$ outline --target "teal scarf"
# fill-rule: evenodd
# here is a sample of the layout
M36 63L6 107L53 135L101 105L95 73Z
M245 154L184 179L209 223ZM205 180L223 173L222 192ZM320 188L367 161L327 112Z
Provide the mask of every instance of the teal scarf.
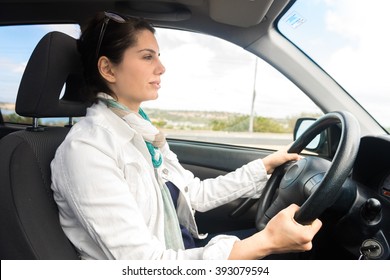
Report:
M158 148L154 146L151 142L147 141L145 141L147 147L150 154L152 158L152 162L154 167L157 168L161 166L162 162L162 157L160 153L157 157L157 154ZM150 119L149 118L146 113L141 109L143 108L139 108L139 113L143 118L151 123Z

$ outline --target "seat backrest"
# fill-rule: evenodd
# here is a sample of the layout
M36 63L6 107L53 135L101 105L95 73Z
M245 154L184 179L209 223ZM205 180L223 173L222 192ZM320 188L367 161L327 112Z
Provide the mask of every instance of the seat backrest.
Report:
M59 222L58 210L51 189L51 175L50 164L58 147L69 131L69 127L40 127L11 133L4 137L0 141L0 259L78 259L78 255L72 245L66 237ZM42 38L32 54L24 72L19 89L16 104L16 112L22 116L37 118L48 117L74 117L86 115L86 104L77 101L77 95L82 84L81 63L74 38L59 32L51 32ZM65 84L65 95L60 99L61 92Z

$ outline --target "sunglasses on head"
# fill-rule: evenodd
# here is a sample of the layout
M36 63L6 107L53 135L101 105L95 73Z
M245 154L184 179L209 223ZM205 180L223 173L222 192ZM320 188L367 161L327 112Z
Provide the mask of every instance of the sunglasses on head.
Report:
M96 50L96 57L98 58L99 53L106 29L108 25L109 20L112 20L118 23L125 23L127 20L127 18L115 13L111 12L104 12L105 17L104 18L100 32L100 33Z

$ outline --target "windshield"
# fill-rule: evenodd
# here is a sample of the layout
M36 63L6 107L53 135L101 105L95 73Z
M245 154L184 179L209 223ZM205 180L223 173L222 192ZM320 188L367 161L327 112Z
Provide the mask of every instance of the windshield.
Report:
M390 86L389 77L390 53L388 49L390 41L388 34L388 15L390 6L387 0L358 1L354 0L297 0L279 21L278 26L279 31L296 45L320 66L331 76L381 124L390 133L390 112L389 108Z

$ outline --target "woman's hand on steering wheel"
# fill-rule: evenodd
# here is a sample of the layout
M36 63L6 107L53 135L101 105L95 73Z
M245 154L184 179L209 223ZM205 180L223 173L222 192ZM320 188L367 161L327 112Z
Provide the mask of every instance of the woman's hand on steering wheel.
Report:
M262 159L264 165L267 172L267 174L272 174L275 169L276 168L286 162L291 161L296 161L298 160L302 157L296 153L289 153L287 152L288 146L286 149L282 149L277 151L276 152L269 155Z

